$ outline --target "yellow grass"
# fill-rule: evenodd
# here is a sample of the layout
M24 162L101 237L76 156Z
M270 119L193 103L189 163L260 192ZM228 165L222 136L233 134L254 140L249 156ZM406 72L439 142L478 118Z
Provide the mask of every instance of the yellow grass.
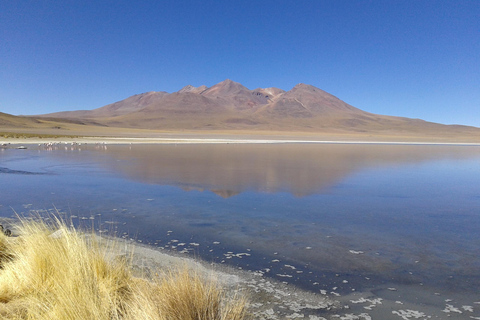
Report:
M159 272L162 276L150 281L132 276L126 260L108 258L108 248L100 247L91 234L83 234L58 221L52 227L42 222L23 222L19 237L7 237L0 233L0 319L111 319L211 320L246 319L246 302L243 298L229 297L213 280L206 280L186 268L181 268L177 271Z

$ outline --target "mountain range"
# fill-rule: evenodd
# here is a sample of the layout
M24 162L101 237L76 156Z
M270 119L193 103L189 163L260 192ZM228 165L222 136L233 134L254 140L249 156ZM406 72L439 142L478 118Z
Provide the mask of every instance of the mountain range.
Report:
M168 93L163 91L138 94L117 102L92 110L67 111L34 116L37 121L67 121L75 123L108 127L163 130L185 130L260 131L317 132L386 135L431 135L439 134L446 135L465 135L474 134L480 136L480 128L457 125L445 125L409 118L373 114L354 107L334 96L316 87L300 83L288 91L277 88L260 88L251 90L237 82L227 79L211 87L203 86L196 87L188 85L176 92Z

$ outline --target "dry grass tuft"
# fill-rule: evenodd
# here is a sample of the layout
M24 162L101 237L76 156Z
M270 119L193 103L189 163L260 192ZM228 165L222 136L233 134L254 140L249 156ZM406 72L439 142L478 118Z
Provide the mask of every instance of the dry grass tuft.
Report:
M92 235L82 234L58 221L53 227L41 222L23 222L19 237L7 237L0 233L0 319L109 319L209 320L246 319L246 300L236 297L230 297L212 280L206 280L186 268L168 272L152 282L133 277L125 260L114 260L107 258L109 249L99 246Z

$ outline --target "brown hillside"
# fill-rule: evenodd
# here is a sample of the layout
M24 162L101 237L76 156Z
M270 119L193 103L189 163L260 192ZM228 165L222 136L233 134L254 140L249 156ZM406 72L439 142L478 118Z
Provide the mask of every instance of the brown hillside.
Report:
M147 106L160 100L169 93L165 92L145 92L147 93L138 94L117 102L92 110L87 110L69 111L53 113L42 115L39 117L62 118L88 118L107 117L118 116L134 112L142 109Z
M365 136L389 136L410 137L421 136L430 138L447 137L451 140L458 136L467 137L470 142L473 137L480 137L480 128L445 125L427 122L422 120L372 114L354 107L334 96L316 87L305 84L298 84L288 92L277 88L258 88L252 91L239 83L227 79L209 88L202 86L196 87L189 85L174 93L158 92L149 92L133 96L98 109L57 113L43 116L62 118L67 118L80 124L91 124L109 127L137 129L149 129L175 131L201 130L264 132L299 132L329 134L359 134Z

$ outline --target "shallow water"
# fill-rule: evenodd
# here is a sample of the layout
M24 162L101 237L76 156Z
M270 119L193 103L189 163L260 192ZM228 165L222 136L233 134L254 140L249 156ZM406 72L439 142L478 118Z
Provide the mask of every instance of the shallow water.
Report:
M0 215L9 217L17 213L23 215L56 210L80 224L160 247L245 269L253 270L312 291L344 296L353 292L380 292L386 300L393 292L405 300L412 299L418 304L445 306L445 301L454 296L460 305L474 305L474 312L444 313L461 319L480 316L480 297L478 290L480 283L480 146L377 145L334 144L206 145L104 145L37 147L24 150L0 149Z

